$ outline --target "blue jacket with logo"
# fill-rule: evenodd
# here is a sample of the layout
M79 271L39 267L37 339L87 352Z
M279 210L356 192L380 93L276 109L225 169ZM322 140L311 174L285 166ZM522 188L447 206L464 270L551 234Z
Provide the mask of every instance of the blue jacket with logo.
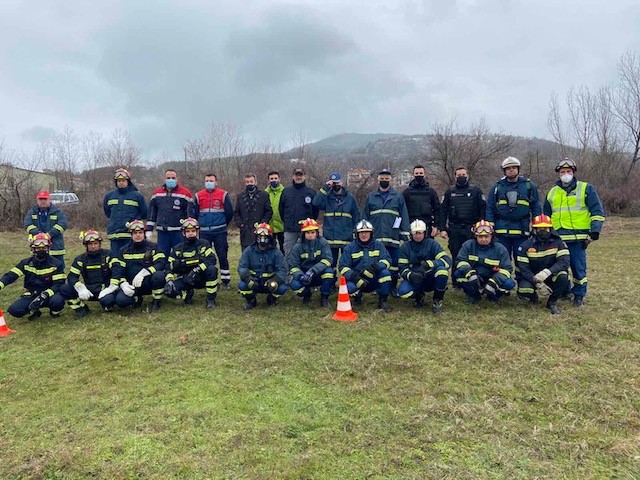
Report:
M328 242L331 247L343 247L347 245L352 241L354 228L361 218L361 213L354 196L344 187L342 187L341 193L337 194L330 188L324 185L315 196L313 200L313 205L318 209L324 211L323 230L323 236Z
M511 236L528 236L530 232L530 224L533 217L541 214L541 209L537 187L532 181L519 175L517 182L510 182L504 177L494 184L490 189L486 205L486 220L493 223L496 235Z
M312 203L316 193L313 189L309 187L304 182L300 184L294 184L285 188L282 192L279 205L279 212L284 224L284 230L287 232L300 232L301 225L298 222L307 218L317 219L319 211Z
M400 239L408 240L409 236L409 217L404 197L391 187L385 199L379 189L372 192L367 196L363 217L373 224L375 238L381 241L387 247L400 248ZM398 227L394 227L397 223Z
M361 275L370 266L374 263L378 263L379 270L389 269L391 264L391 258L383 243L379 240L373 239L364 245L356 239L345 247L343 253L340 257L338 264L338 269L340 273L347 281L353 281L354 277Z

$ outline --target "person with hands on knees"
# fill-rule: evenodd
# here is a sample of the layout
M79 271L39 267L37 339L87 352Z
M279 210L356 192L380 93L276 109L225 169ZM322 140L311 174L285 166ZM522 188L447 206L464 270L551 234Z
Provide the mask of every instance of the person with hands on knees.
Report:
M447 286L449 275L449 269L452 262L450 257L442 248L438 242L427 236L428 227L424 221L418 219L413 221L410 226L411 240L402 244L400 248L399 265L402 281L397 292L401 298L414 298L414 307L419 308L424 307L424 300L425 292L433 291L432 313L439 314L443 312L442 303Z
M118 307L125 308L135 304L140 305L144 295L152 294L153 299L150 311L155 312L161 308L161 300L164 292L166 257L164 253L158 249L158 245L146 239L144 222L140 220L134 220L127 225L131 235L131 242L120 249L118 255L111 260L112 277L111 284L100 295L116 292L116 303Z
M551 188L547 194L543 208L544 214L551 217L553 228L567 245L570 255L570 263L573 285L571 289L574 306L581 308L584 304L584 298L587 292L587 260L586 249L591 242L599 239L605 216L604 208L595 188L590 184L576 179L577 166L575 162L569 158L565 158L554 168L560 177L555 186Z
M80 234L80 238L85 248L85 252L75 258L70 269L66 284L61 287L60 293L67 302L78 318L84 318L90 314L90 310L85 301L98 301L104 310L108 310L115 306L116 292L100 296L101 292L110 285L111 275L110 261L111 257L111 251L102 248L102 238L99 232L95 230L89 230Z
M285 293L287 289L286 281L287 275L287 270L285 258L281 251L277 248L272 229L268 223L264 222L256 225L254 232L255 242L244 250L239 261L238 272L240 280L238 288L245 301L244 309L249 310L257 306L256 294L267 294L267 305L272 307L277 305L277 299Z
M166 276L166 283L164 289L165 295L173 298L184 295L184 303L189 304L193 303L194 290L205 288L207 293L205 306L209 309L216 309L216 299L218 287L218 271L216 267L216 257L209 242L198 237L200 226L197 220L193 218L187 218L182 222L183 242L173 247L169 259L169 271Z
M14 267L0 278L0 290L13 283L21 277L24 277L24 284L25 292L9 306L8 313L17 318L30 314L28 320L33 320L41 316L41 308L48 307L52 318L59 317L65 302L59 291L66 278L62 262L49 254L52 242L49 234L40 232L32 236L30 240L30 245L33 255L22 260Z
M388 297L391 291L392 279L390 270L391 262L391 257L382 242L374 238L374 227L368 220L361 220L356 226L354 234L355 239L345 247L338 263L338 268L341 275L345 277L349 294L354 297L354 305L362 305L362 293L377 291L378 299L378 308L386 312L391 312L392 308L388 304Z
M287 261L292 279L290 283L291 290L303 299L303 304L308 304L312 295L312 287L320 286L320 302L322 307L329 308L329 299L335 280L334 270L331 266L332 260L331 250L328 241L319 235L320 226L315 219L307 218L303 223L301 229L301 238L294 246L287 257Z
M557 304L557 300L563 296L567 289L569 282L568 272L570 261L569 251L565 242L561 240L557 233L553 230L551 218L545 215L539 215L534 218L532 224L533 235L519 247L517 258L520 274L518 282L518 296L529 300L534 303L541 297L549 297L546 305L552 314L560 314Z
M474 304L480 301L483 294L491 301L497 304L500 298L516 286L511 274L512 266L509 252L505 246L494 239L494 230L492 225L484 219L474 225L473 230L476 239L467 240L463 245L456 259L455 275L467 296L467 304Z

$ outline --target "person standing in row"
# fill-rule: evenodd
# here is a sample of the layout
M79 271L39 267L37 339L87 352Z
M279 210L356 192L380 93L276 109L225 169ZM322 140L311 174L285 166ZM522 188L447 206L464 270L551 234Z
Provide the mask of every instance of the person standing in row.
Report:
M284 253L286 258L300 236L300 223L307 218L317 219L318 215L318 210L312 203L316 192L311 188L306 185L306 174L302 168L295 167L292 178L292 185L285 188L282 192L279 205L279 212L284 224Z
M153 192L149 205L149 219L146 225L146 237L150 242L154 226L158 233L158 248L166 256L170 255L171 248L182 242L181 227L181 221L189 217L193 206L193 197L189 189L179 184L176 171L168 168L165 172L165 180L163 185L159 187Z
M273 214L270 223L274 236L281 251L284 255L284 224L280 215L279 208L281 195L285 187L281 184L279 172L275 171L268 172L268 180L269 184L265 190L269 197Z
M257 184L257 177L253 174L248 174L244 176L245 191L237 195L234 211L234 221L236 225L240 230L240 240L242 251L254 243L255 239L254 231L257 224L264 223L268 223L272 217L272 211L270 199L266 192L258 189Z
M111 256L115 256L123 246L125 246L130 240L130 234L126 225L135 219L147 220L147 204L144 197L138 190L132 181L130 172L123 168L118 168L114 175L114 181L116 188L105 195L103 203L103 209L106 216L109 219L107 229L107 236L110 241Z
M414 178L403 192L403 196L406 204L410 222L417 220L422 220L427 226L427 237L435 237L438 233L438 228L440 224L440 201L437 193L428 183L425 176L425 168L421 165L416 165L413 169Z
M325 185L318 191L313 200L313 205L320 211L324 211L323 236L329 244L332 252L332 267L336 267L340 253L352 240L355 227L362 217L355 197L343 186L341 174L335 171L329 177Z
M230 275L228 256L228 236L227 227L233 218L233 206L230 196L227 191L218 187L216 175L210 173L205 175L204 182L205 188L196 193L194 204L194 216L198 222L199 238L208 241L215 250L220 264L220 277L224 289L229 291ZM184 234L184 223L183 226L183 236Z
M458 167L454 172L456 185L446 190L441 206L440 225L441 237L448 240L448 245L452 259L456 258L464 242L475 237L472 231L473 225L483 219L486 211L486 199L480 188L469 183L469 175L466 167ZM457 286L457 280L452 277L453 286Z
M40 233L45 233L49 235L51 242L49 253L50 256L62 262L63 270L65 266L64 259L65 252L64 233L67 227L67 218L65 213L54 205L51 204L50 195L48 191L43 190L38 193L36 198L37 204L28 211L24 219L24 226L30 237Z

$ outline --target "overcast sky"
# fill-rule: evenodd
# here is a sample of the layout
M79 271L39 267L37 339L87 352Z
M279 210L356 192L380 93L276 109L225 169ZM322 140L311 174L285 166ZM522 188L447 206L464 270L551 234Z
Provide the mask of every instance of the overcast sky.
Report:
M291 2L198 0L154 1L3 0L0 5L0 136L11 149L28 151L53 132L67 125L80 134L92 130L108 134L116 127L127 128L147 156L163 151L178 154L187 139L200 136L210 122L228 122L240 126L249 137L287 144L296 130L313 140L344 132L426 133L431 122L446 121L456 115L463 124L485 117L493 129L526 136L548 137L545 123L550 92L564 93L572 85L584 84L596 88L615 79L617 60L627 50L640 51L640 8L637 0L506 0L360 1L312 0Z

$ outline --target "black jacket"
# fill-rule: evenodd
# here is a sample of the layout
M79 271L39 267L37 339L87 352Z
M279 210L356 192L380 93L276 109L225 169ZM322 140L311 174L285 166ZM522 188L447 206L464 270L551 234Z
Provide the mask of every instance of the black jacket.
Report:
M441 206L440 225L439 230L446 230L447 226L470 226L484 218L486 209L486 200L480 188L474 185L467 184L463 187L455 186L449 188L445 192Z
M257 189L251 194L245 191L237 195L234 211L234 220L236 225L240 230L240 236L241 246L245 248L253 243L255 239L253 234L256 223L269 222L273 213L269 196L265 191Z
M427 181L420 185L413 179L403 193L409 216L409 221L412 222L417 219L423 220L429 226L438 226L440 222L440 203L439 198L434 189L430 187Z
M284 224L284 230L287 232L300 232L301 225L298 222L307 218L317 219L319 211L319 209L312 204L316 193L312 188L306 186L306 181L299 184L294 184L285 188L282 192L279 207L279 212Z

